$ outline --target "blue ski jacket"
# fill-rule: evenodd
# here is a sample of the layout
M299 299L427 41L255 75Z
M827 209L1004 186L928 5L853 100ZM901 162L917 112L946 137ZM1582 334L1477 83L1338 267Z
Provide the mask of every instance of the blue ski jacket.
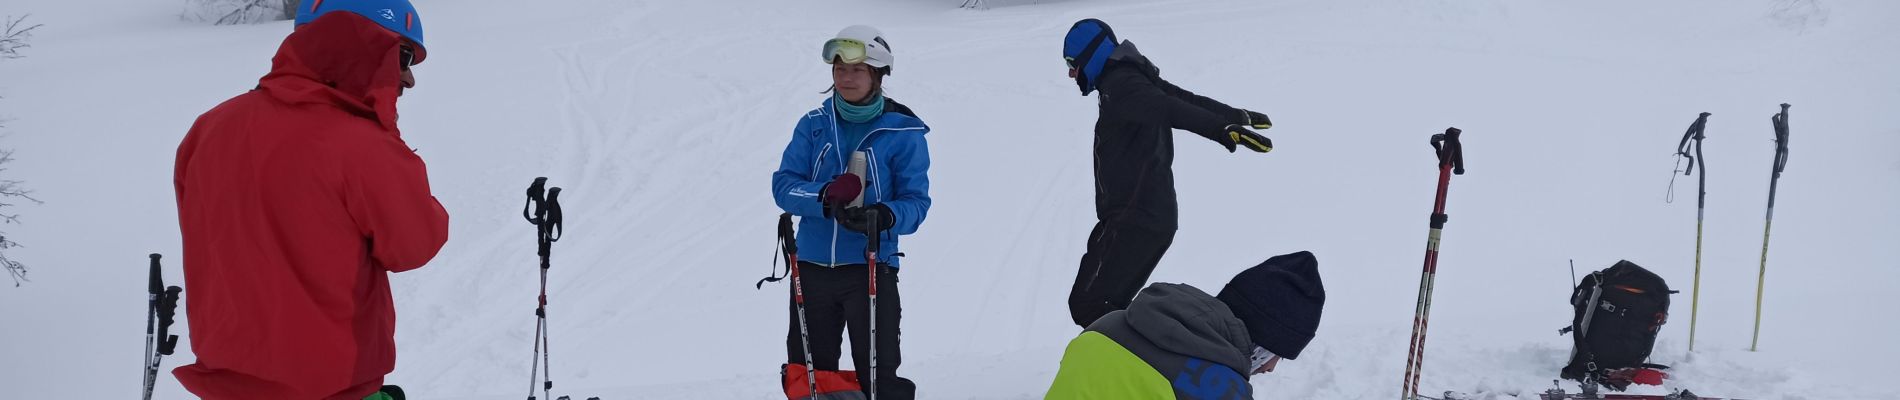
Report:
M880 237L877 263L895 268L899 267L899 236L915 233L924 220L931 203L927 173L930 163L925 136L930 128L907 107L887 98L883 114L868 122L860 124L839 119L831 98L800 119L783 154L780 166L772 177L773 196L778 208L801 217L796 238L799 260L824 265L865 264L866 235L845 229L832 219L827 218L819 201L821 189L837 175L845 173L852 151L863 150L868 154L863 205L884 204L894 213L894 226ZM860 143L842 144L845 129L869 129Z

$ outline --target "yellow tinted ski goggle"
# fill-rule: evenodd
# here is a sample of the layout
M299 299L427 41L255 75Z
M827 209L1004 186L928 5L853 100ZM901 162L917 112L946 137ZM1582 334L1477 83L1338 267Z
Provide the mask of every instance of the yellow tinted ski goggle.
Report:
M826 41L822 55L827 64L838 62L849 64L861 63L868 59L865 43L857 40L840 38Z

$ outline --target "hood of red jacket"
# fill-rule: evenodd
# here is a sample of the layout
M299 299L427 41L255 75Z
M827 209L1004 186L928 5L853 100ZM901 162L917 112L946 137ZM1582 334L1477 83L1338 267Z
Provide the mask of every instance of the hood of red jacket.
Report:
M345 12L327 14L297 28L283 42L274 58L271 71L260 80L259 88L272 97L291 104L328 104L375 121L395 133L397 116L395 105L401 89L400 47L404 42L402 37L359 15Z

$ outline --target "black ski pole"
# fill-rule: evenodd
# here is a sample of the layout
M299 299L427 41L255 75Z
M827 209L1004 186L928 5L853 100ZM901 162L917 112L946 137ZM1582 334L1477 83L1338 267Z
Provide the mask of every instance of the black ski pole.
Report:
M547 274L550 267L551 245L560 239L562 232L562 211L557 199L562 189L557 187L544 189L547 178L537 177L526 191L527 199L523 211L523 217L537 228L537 253L540 258L540 290L535 311L537 326L533 356L531 358L531 376L528 400L534 400L534 385L538 373L546 378L542 382L542 396L547 397L552 387L551 364L548 360L551 347L548 343L547 300Z
M150 271L148 283L148 318L146 344L146 359L143 380L143 399L150 400L153 394L158 369L163 355L173 355L178 337L169 333L169 328L174 322L176 303L183 289L177 286L166 287L163 282L160 261L161 255L154 253L149 255L150 261Z
M1763 292L1765 285L1765 274L1774 205L1778 180L1785 168L1789 151L1788 147L1789 135L1788 114L1789 104L1782 103L1780 112L1770 118L1774 129L1776 148L1772 172L1770 189L1767 206L1763 245L1758 276L1758 286L1754 330L1750 350L1756 352L1758 343L1761 318Z
M1697 230L1690 330L1688 348L1692 352L1694 348L1697 317L1699 306L1699 286L1702 252L1704 212L1706 203L1706 165L1702 150L1706 123L1710 113L1703 111L1686 131L1678 146L1677 156L1688 158L1688 164L1682 175L1690 175L1700 166L1703 171L1698 177L1698 199ZM1689 153L1693 149L1694 155Z

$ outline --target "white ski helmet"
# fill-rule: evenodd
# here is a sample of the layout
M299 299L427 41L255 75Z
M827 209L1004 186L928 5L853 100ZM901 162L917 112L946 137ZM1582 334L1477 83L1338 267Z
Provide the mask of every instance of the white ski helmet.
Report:
M895 59L888 43L878 29L865 25L853 25L843 29L832 39L827 41L821 55L827 64L832 63L836 60L846 63L864 63L889 76Z

